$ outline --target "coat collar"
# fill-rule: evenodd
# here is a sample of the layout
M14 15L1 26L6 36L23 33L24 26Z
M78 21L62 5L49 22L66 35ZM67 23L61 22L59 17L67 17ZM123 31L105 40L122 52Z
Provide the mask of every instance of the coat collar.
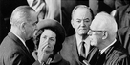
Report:
M13 40L16 44L17 45L22 48L26 55L28 55L28 58L29 56L32 61L34 60L31 54L27 49L20 39L11 32L8 33L9 38Z
M107 49L105 49L107 50L103 53L108 54L111 48L112 51L113 49L122 48L121 44L118 40L114 43L116 44L114 44Z
M62 56L59 54L55 54L54 56L54 60L50 63L56 63L60 61L61 59L62 61Z

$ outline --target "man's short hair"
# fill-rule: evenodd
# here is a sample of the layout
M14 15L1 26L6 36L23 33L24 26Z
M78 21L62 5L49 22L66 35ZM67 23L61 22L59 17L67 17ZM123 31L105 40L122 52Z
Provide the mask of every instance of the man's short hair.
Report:
M92 20L92 25L95 24L99 27L97 27L97 30L103 31L107 31L111 33L113 33L114 31L114 33L118 31L118 28L117 23L114 17L111 15L105 12L99 12L95 17L93 21ZM95 23L95 22L96 22L97 23ZM90 25L90 27L91 27L91 26Z
M75 12L77 9L82 8L89 10L91 14L93 20L94 16L93 12L90 7L88 7L85 5L77 5L72 12L72 19L73 19Z
M11 26L17 26L21 24L23 22L27 22L31 21L31 17L30 19L31 15L30 17L30 12L34 10L30 7L28 6L20 6L18 7L14 10L13 11L11 14L10 21Z

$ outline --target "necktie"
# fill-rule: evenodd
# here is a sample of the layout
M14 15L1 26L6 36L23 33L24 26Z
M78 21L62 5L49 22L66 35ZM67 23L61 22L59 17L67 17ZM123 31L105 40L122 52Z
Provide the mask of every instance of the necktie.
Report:
M85 42L82 41L81 44L80 55L84 57L86 57L85 51L86 53L85 49L85 45L84 47L85 43Z
M85 49L85 45L84 47L85 42L81 42L81 47L80 52L79 59L81 62L86 58Z
M101 54L99 50L97 54L97 58L98 60Z

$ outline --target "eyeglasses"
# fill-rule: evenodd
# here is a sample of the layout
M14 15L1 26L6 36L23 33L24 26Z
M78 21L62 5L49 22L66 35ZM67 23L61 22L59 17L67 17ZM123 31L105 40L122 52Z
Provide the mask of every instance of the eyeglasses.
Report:
M93 30L89 30L88 35L91 36L93 36L91 35L95 33L93 32L107 32L105 31L99 31Z

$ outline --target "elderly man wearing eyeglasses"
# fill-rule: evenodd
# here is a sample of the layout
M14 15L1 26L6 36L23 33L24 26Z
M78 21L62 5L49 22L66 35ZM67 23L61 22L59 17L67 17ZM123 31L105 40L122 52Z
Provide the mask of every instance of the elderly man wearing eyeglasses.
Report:
M109 14L105 12L101 12L96 15L94 21L93 19L91 26L90 24L90 29L88 33L91 40L91 45L95 46L99 49L99 53L101 53L97 56L93 56L91 60L90 59L90 64L93 65L129 65L128 61L129 62L130 61L128 57L128 55L126 51L122 46L119 41L118 42L117 35L118 27L116 22L114 18L114 17ZM93 59L96 59L96 61L93 61Z

